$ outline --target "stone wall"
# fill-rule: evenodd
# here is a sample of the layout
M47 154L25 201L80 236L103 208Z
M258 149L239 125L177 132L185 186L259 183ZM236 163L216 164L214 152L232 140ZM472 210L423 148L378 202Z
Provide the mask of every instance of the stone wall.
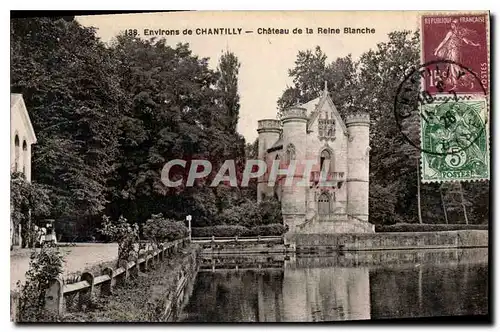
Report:
M287 269L302 268L314 268L337 267L349 268L362 267L368 267L371 269L386 269L395 267L400 268L412 268L419 265L436 265L443 266L461 264L484 264L488 263L488 248L458 248L456 249L442 249L402 250L352 251L338 252L322 255L314 254L310 255L306 254L302 254L291 256L290 260L285 261L285 265Z
M299 227L297 233L306 234L322 234L326 233L330 234L353 233L374 233L375 226L373 224L366 222L361 222L354 219L344 220L348 218L341 215L337 216L333 215L329 216L327 220L323 220L318 218L309 223L304 223L302 227Z
M174 265L169 273L175 276L169 283L165 283L164 291L153 294L152 299L156 304L157 321L173 322L178 320L183 308L187 303L192 292L199 266L199 261L198 257L200 252L199 247L191 248L191 249L182 259L181 264ZM157 284L156 288L160 288L161 286Z
M429 232L420 232L402 233L398 232L384 233L337 234L295 234L287 238L288 241L295 243L297 252L320 251L328 251L343 250L348 251L371 250L412 249L433 249L487 247L488 247L488 231L476 230L463 230L461 231Z

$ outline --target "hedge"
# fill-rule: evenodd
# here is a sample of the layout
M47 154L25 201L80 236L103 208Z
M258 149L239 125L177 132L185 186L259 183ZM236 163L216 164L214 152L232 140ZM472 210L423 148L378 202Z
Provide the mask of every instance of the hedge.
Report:
M204 227L192 227L192 237L209 237L213 236L217 237L252 236L279 236L285 233L286 229L284 225L280 224L270 224L264 225L256 226L249 228L239 225L220 225Z
M255 226L251 228L246 232L244 236L259 236L257 235L266 236L280 236L285 233L286 233L286 229L284 225L280 224L267 224L269 225L265 225Z
M184 238L188 236L188 230L181 220L180 222L168 218L164 218L162 214L153 214L151 218L147 220L143 227L143 234L146 239L153 240L160 242L171 241Z
M488 224L483 224L479 225L473 224L468 225L464 224L417 224L399 223L401 224L387 225L375 225L375 232L422 232L443 231L466 230L488 230Z
M228 237L241 236L248 230L246 227L238 225L215 225L217 226L197 227L192 227L192 237L209 237L213 236L220 237Z

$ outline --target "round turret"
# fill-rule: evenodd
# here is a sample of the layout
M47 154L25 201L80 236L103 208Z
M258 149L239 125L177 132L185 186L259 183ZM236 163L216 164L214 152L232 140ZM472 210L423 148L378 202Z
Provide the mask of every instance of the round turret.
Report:
M259 135L258 138L258 158L260 159L264 158L267 149L271 147L279 138L281 134L281 124L279 120L273 119L264 119L258 121L258 127L257 131Z
M307 142L307 109L297 105L284 110L282 118L283 130L282 138L283 142L283 158L285 158L285 162L289 162L290 160L294 160L296 164L296 168L293 174L294 180L291 186L283 186L282 197L282 212L285 224L289 226L290 231L294 232L296 225L304 222L306 207L306 187L296 184L302 181L303 173L302 168L306 158Z
M281 132L281 128L280 121L275 119L263 119L258 121L258 127L257 131L258 133L265 132L277 132L278 134Z
M360 125L358 126L367 126L369 127L370 122L370 118L369 114L365 113L358 113L360 114L355 114L347 115L345 121L345 123L347 127Z
M259 135L258 138L258 160L264 160L268 166L270 162L267 150L270 148L279 140L281 133L281 121L274 119L264 119L258 121L258 127L257 131ZM273 188L267 186L267 176L260 176L258 180L257 191L257 200L260 201L262 200L264 196L271 195Z
M369 133L370 119L369 114L363 113L347 116L345 121L348 132L347 157L348 176L347 177L347 212L349 217L359 220L368 221L369 179Z
M291 121L306 122L307 122L307 109L300 106L300 105L290 107L283 112L282 120L283 124L284 124Z

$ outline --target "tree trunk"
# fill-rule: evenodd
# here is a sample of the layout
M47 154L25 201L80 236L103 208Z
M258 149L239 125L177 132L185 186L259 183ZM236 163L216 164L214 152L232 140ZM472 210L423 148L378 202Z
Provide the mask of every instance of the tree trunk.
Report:
M466 208L464 201L463 188L460 182L459 184L460 188L461 200L461 204L463 208L465 220L467 225L469 224L468 222L468 218Z
M419 168L420 168L419 158L417 158L417 197L418 211L419 223L422 224L421 206L420 187L420 172Z
M440 193L441 201L444 213L446 224L450 223L448 221L448 220L446 207L442 191L442 187L441 185L439 189Z

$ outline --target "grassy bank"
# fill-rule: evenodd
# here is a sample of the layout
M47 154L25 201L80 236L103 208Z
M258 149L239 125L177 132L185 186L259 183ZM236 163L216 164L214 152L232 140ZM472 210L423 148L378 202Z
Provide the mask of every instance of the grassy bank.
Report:
M200 249L195 245L191 245L185 249L146 273L140 273L138 277L130 280L125 285L115 288L113 295L105 297L96 298L92 305L87 308L83 311L75 312L67 312L60 320L64 322L149 322L162 321L162 315L164 311L166 303L171 300L178 283L179 272L183 270L185 274L189 274L189 269L194 267L193 261L196 257L196 252Z

